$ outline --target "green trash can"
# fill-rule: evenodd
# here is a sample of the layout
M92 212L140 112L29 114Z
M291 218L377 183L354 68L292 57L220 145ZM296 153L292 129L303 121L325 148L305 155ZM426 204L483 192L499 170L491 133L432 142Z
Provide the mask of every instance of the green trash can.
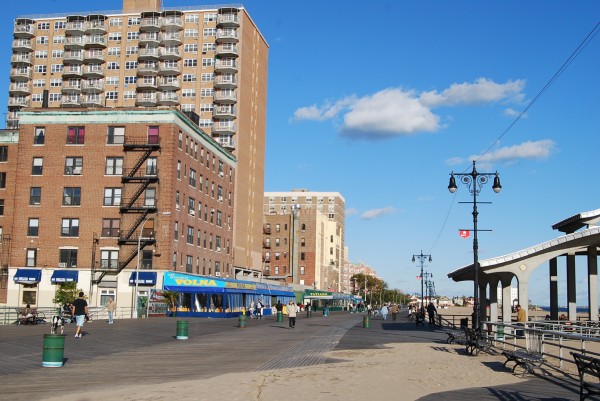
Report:
M497 325L496 328L496 339L499 340L504 340L505 337L504 332L504 325Z
M188 331L189 321L184 321L178 320L177 322L177 326L176 339L181 340L187 340L188 338Z
M42 367L62 367L64 362L64 353L65 335L59 334L44 334L43 339Z
M277 322L283 322L283 312L281 311L277 311Z
M371 328L370 317L368 316L363 316L363 328Z
M245 315L244 314L240 314L238 318L238 327L241 328L245 328L247 325L247 319Z

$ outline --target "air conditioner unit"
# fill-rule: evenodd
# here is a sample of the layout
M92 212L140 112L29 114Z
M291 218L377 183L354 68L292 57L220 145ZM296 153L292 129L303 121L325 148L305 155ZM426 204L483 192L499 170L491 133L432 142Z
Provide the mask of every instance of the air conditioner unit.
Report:
M194 216L195 214L195 210L191 209L189 212L190 215Z
M65 263L58 263L58 267L61 268L66 268L67 264Z
M220 272L215 272L215 276L219 277L221 274Z
M81 175L82 173L82 167L75 167L73 170L73 174L76 175Z
M223 201L223 197L221 196L219 196L218 199L218 201L222 202Z
M221 252L221 247L216 247L216 251L219 252Z
M220 177L223 177L224 176L224 172L222 171L220 171L219 174Z

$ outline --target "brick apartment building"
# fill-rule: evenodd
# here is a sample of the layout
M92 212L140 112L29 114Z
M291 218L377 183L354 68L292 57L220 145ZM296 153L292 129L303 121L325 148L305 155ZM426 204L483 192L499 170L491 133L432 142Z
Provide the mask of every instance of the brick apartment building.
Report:
M22 110L33 108L88 108L171 107L197 114L196 122L202 130L234 155L237 160L235 212L237 222L233 236L234 271L237 276L256 275L261 268L262 240L262 201L264 186L268 45L243 6L162 7L162 0L124 0L122 12L78 12L40 16L20 16L14 20L7 122L8 129L18 129Z
M20 126L18 131L4 130L0 136L0 178L4 185L0 192L2 243L1 263L5 273L0 301L13 305L51 306L56 283L74 278L89 295L91 305L101 305L110 295L123 307L131 303L133 290L131 276L138 263L141 271L153 274L140 285L140 295L144 295L149 285L158 285L156 271L167 270L208 275L233 275L233 223L235 191L235 158L177 109L71 109L29 109L20 112Z
M263 272L266 277L284 282L308 286L323 290L340 292L345 288L342 284L342 273L344 257L344 242L345 200L338 192L316 192L300 189L287 192L266 192L264 197L263 238Z

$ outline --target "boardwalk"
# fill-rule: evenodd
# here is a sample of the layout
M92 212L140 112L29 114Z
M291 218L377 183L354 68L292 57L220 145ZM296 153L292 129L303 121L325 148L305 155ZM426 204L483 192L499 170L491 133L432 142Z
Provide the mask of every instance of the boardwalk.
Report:
M362 328L362 315L333 313L328 319L316 314L310 320L300 316L296 330L287 330L287 322L277 323L273 317L248 321L248 328L237 328L237 319L189 319L189 340L175 340L177 318L159 318L135 320L120 320L111 326L102 321L95 321L85 326L86 335L80 339L73 338L74 325L66 326L65 365L61 368L41 368L43 334L49 332L49 326L0 326L0 379L2 400L35 400L61 395L68 399L69 392L75 390L72 383L79 383L89 391L106 386L108 377L112 387L143 383L158 383L215 377L227 373L272 370L337 362L326 358L326 352L333 350L382 348L386 343L444 343L446 336L442 331L424 327L417 328L412 322L401 320L396 322L373 320L371 329ZM571 400L579 398L578 387L574 380L567 378L542 379L535 376L521 381L517 385L479 388L475 382L472 389L432 394L422 400ZM509 372L500 361L486 368Z

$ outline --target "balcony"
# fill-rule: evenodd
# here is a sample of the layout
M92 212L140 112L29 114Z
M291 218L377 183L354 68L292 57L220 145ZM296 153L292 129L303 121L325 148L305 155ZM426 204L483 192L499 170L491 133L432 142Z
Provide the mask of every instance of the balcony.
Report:
M178 48L170 49L165 48L161 48L159 54L160 52L160 59L163 60L180 60L182 57Z
M63 58L63 62L66 63L82 63L84 58L82 50L71 50L65 52Z
M67 96L62 96L61 103L62 107L80 107L81 105L81 100L79 95L71 95Z
M104 77L104 74L102 66L97 65L93 64L95 65L89 65L83 69L83 76L87 78L100 78Z
M179 80L175 79L167 78L160 78L159 81L158 85L159 89L164 91L169 90L177 90L180 88L180 84Z
M30 103L29 99L24 97L10 97L9 99L8 106L11 107L29 107Z
M239 55L239 51L238 47L232 44L228 43L217 46L216 54L217 56L226 57L238 57Z
M138 65L138 69L137 71L138 75L143 76L152 76L157 74L159 70L158 63L143 63Z
M239 37L238 32L234 29L218 29L217 31L216 38L216 42L219 43L236 43L239 41Z
M215 78L214 83L214 87L217 89L233 89L237 88L237 80L236 76L232 75L217 75Z
M65 29L66 36L67 35L82 35L85 33L86 27L85 21L81 20L76 20L78 21L71 21L67 22Z
M270 225L264 225L263 228L263 234L271 234L271 229Z
M228 59L224 60L220 59L222 60L218 60L215 64L215 72L218 73L236 73L238 70L236 61L232 59Z
M269 249L270 247L271 249L271 245L270 241L263 241L263 248Z
M17 80L21 81L26 80L30 80L32 77L32 69L28 68L18 68L14 69L11 69L11 71L10 78L13 80Z
M12 44L13 51L20 52L29 52L33 51L33 46L30 39L19 39L13 41L13 46Z
M217 26L220 27L239 27L240 23L240 19L238 15L236 14L219 14L217 17Z
M216 91L214 95L214 99L215 103L224 104L229 104L236 103L237 101L237 96L235 92L233 91Z
M145 32L140 34L139 43L140 48L146 46L154 47L158 46L159 42L159 34L156 32Z
M13 33L14 37L19 38L31 38L35 36L34 33L35 29L33 24L16 24L14 27Z
M159 106L160 105L178 105L179 103L179 96L175 93L160 93L158 101Z
M93 35L95 36L90 36L86 38L84 46L87 48L100 47L105 48L107 45L107 41L106 37L98 35Z
M178 32L164 32L159 35L160 40L160 44L164 46L178 46L182 44L183 39L182 35Z
M160 18L156 16L157 17L143 17L140 22L139 31L142 32L157 32L160 30L161 24Z
M149 60L158 60L159 58L159 48L157 47L147 47L139 49L138 56L138 60L142 61Z
M224 135L222 134L232 135L236 133L236 124L230 121L219 121L214 124L213 123L212 132L213 134Z
M236 115L233 105L219 105L213 109L213 118L216 119L233 119L237 116Z
M103 51L98 51L98 49L93 49L95 50L86 51L84 55L84 61L87 63L101 63L105 62L105 57L102 52Z
M88 93L99 93L103 91L104 89L104 83L101 81L83 81L81 87L83 92Z
M83 49L85 44L85 40L84 36L72 36L66 38L66 41L64 46L65 50L74 49Z
M103 97L97 94L93 94L91 95L82 96L81 102L82 106L87 107L102 107L103 105Z
M150 77L147 79L138 79L136 84L136 88L139 90L155 90L158 88L157 81L156 77Z
M108 27L105 19L95 19L87 22L86 25L85 29L85 33L89 35L102 35L107 33L108 31Z
M26 96L30 94L31 92L31 85L32 84L27 81L22 81L24 82L15 82L10 84L9 89L9 93L12 95L21 95Z
M180 75L181 73L181 68L180 63L170 63L164 62L166 63L160 63L159 74L162 75Z
M144 106L148 107L157 105L157 94L155 93L141 93L137 95L136 101L136 105L139 106Z
M161 29L164 31L168 31L179 30L183 29L183 25L184 25L183 19L178 17L173 16L169 16L167 17L163 17L161 21Z
M75 94L81 91L81 82L78 80L63 80L62 87L61 89L63 93L71 93Z
M33 60L32 53L16 53L11 56L11 62L14 64L20 64L20 63L32 65L33 64Z
M63 79L68 78L81 78L83 68L79 65L66 65L63 71Z
M18 114L14 112L8 114L6 120L6 128L9 129L18 129L19 127L19 123Z

